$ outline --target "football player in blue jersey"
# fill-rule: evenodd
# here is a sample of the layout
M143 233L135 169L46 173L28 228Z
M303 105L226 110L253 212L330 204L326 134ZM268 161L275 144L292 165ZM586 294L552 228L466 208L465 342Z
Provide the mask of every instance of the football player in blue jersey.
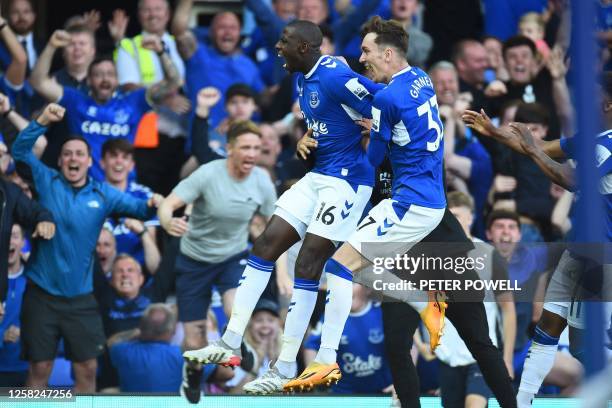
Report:
M361 62L365 64L373 80L389 84L385 88L377 92L372 103L371 133L366 155L373 166L379 166L388 153L393 172L392 197L382 201L372 209L348 240L325 265L325 271L336 276L351 276L372 264L375 258L386 258L405 253L435 230L441 222L446 211L446 201L443 177L443 148L442 129L435 93L430 79L425 72L408 64L406 57L408 37L403 27L394 21L386 21L377 16L367 23L363 31ZM511 407L516 405L512 384L500 351L490 341L483 302L454 302L451 319L480 366L487 381L502 406ZM331 384L341 377L335 358L344 324L350 311L350 304L330 310L327 306L333 302L331 298L326 307L321 336L321 346L315 359L300 376L285 385L286 390L310 389L315 386ZM430 334L432 349L437 346L443 323L446 303L436 297L433 302L407 302L419 312Z
M584 309L575 298L580 273L588 274L593 272L592 265L572 249L579 249L570 247L563 254L547 288L542 315L538 323L524 366L517 398L519 408L531 407L533 399L553 366L560 336L564 329L569 325L570 352L580 360L585 348L580 340L584 337L585 322ZM467 125L485 136L491 137L510 147L517 152L528 155L552 181L571 191L577 191L574 167L568 162L561 164L552 158L575 158L577 151L578 136L550 141L535 141L527 124L513 123L509 127L495 128L485 112L465 111L463 119ZM608 72L603 74L601 82L601 106L606 130L597 135L595 156L599 177L599 189L604 203L606 220L604 250L609 250L612 238L612 74ZM609 299L612 291L612 267L609 259L604 258L602 296L604 300Z
M284 330L282 351L277 362L263 377L245 385L245 392L264 394L283 391L283 386L296 375L297 367L295 360L316 302L319 280L325 263L335 251L338 242L346 241L355 228L370 197L375 175L361 144L360 126L354 122L371 114L371 94L368 88L375 85L352 71L339 60L321 53L322 34L319 27L310 22L297 20L286 26L277 45L278 52L286 61L285 67L289 72L298 74L299 103L309 129L317 144L314 167L309 173L278 199L276 209L265 230L255 242L235 296L230 322L221 340L202 349L185 352L184 356L189 362L234 365L240 364L240 344L253 310L270 277L275 261L295 243L304 240L296 262L294 289ZM351 308L352 281L328 273L328 289Z
M131 92L118 91L119 84L115 64L111 58L100 57L92 62L88 69L87 82L91 90L89 94L83 93L74 88L61 85L49 76L53 56L57 49L68 46L72 36L64 30L57 30L52 35L45 49L41 54L33 71L30 81L35 90L50 102L57 102L66 108L70 133L81 135L87 140L92 150L93 165L90 170L90 176L99 181L104 180L104 172L99 163L101 156L101 148L104 142L110 138L123 137L134 143L137 127L143 115L155 105L161 104L163 100L182 85L182 80L170 57L164 48L159 37L152 35L143 40L142 46L158 53L165 75L164 79L147 88L136 89Z

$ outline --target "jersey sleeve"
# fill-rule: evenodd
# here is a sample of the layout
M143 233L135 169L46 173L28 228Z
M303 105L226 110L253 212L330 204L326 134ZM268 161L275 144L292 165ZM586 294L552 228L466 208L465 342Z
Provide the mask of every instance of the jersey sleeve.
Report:
M379 94L374 97L371 110L372 122L371 134L370 136L372 140L376 139L388 142L391 140L393 125L393 116L394 106L387 96L383 94Z
M372 95L354 72L347 69L339 75L330 75L325 87L329 95L336 99L336 101L347 106L360 113L361 115L369 118L371 114ZM340 62L333 62L333 64L340 64ZM328 69L337 69L335 68L325 68Z
M612 173L612 153L609 145L608 147L603 144L598 143L595 148L596 158L596 165L598 169L600 176L602 177L608 174Z

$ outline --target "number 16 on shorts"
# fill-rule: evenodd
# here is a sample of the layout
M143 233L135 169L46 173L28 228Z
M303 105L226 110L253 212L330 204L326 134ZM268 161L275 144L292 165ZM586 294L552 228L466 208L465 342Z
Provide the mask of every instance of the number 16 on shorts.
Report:
M322 202L319 208L315 221L321 222L325 225L329 225L333 224L335 220L335 216L333 212L336 208L336 206L332 205L326 207L326 202ZM353 206L349 204L351 208Z

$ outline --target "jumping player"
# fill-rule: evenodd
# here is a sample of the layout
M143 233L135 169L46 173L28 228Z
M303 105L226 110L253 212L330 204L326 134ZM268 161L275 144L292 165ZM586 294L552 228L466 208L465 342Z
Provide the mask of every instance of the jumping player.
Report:
M285 384L297 374L296 357L316 302L319 279L325 263L335 251L338 242L346 241L356 227L372 191L374 172L361 145L360 127L354 121L370 115L372 97L365 84L366 79L357 75L339 60L320 53L322 34L317 25L306 21L296 20L285 28L276 48L286 62L285 68L290 72L299 74L299 103L310 133L317 141L317 151L314 169L277 200L275 212L261 236L255 242L237 290L230 321L224 334L220 340L204 348L185 352L183 357L193 365L211 363L226 365L238 365L241 359L240 346L243 334L256 304L269 280L275 261L297 241L304 240L296 262L294 289L284 330L282 350L278 360L264 376L243 386L246 392L264 394L282 391ZM352 289L352 282L328 274L328 289L333 292L343 290L348 284L348 291L344 296L350 308ZM199 397L199 390L182 390L191 401Z
M447 210L443 178L443 151L442 128L433 87L427 74L420 69L409 66L406 59L408 37L401 25L375 17L364 27L361 62L365 64L375 81L388 83L387 87L377 93L373 101L370 143L366 154L374 166L379 166L388 151L393 173L392 198L382 201L372 209L356 231L325 266L325 272L348 276L363 269L378 255L376 249L362 245L368 242L402 244L402 251L409 250L412 245L426 238L441 242L445 241L444 235L451 235L460 227ZM479 301L453 302L448 315L479 365L488 384L502 407L515 407L516 403L511 381L500 351L491 342L483 303ZM333 297L326 305L322 334L321 347L315 359L298 378L287 383L284 390L309 389L318 385L328 385L341 377L336 360L336 353L345 320L350 311L350 304L332 308ZM419 312L432 337L431 346L437 345L446 306L445 302L435 299L428 306L427 302L409 302L411 306ZM403 380L395 375L397 370L393 370L394 382ZM411 324L406 330L415 329L417 324ZM415 395L410 401L419 400Z

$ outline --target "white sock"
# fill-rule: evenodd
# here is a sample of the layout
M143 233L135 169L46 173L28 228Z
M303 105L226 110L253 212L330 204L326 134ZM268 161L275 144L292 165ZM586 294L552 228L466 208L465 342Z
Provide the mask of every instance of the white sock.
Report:
M229 346L234 349L239 348L242 340L242 337L251 317L253 311L270 278L274 265L274 261L268 261L250 254L247 264L238 285L236 292L232 309L232 313L226 331L221 339Z
M558 343L559 339L551 336L546 333L538 327L536 327L533 341L529 349L527 357L524 364L519 391L517 395L517 404L518 408L529 408L534 397L538 392L546 376L552 368L558 347Z
M296 366L295 363L297 355L305 334L316 303L318 291L319 280L312 280L296 278L294 281L294 289L288 311L283 334L281 351L277 362L275 365L285 377L294 378Z
M349 317L352 301L352 271L331 258L325 265L325 269L327 280L327 296L321 335L321 343L320 348L315 359L316 362L324 364L332 364L336 362L337 352L346 321Z

